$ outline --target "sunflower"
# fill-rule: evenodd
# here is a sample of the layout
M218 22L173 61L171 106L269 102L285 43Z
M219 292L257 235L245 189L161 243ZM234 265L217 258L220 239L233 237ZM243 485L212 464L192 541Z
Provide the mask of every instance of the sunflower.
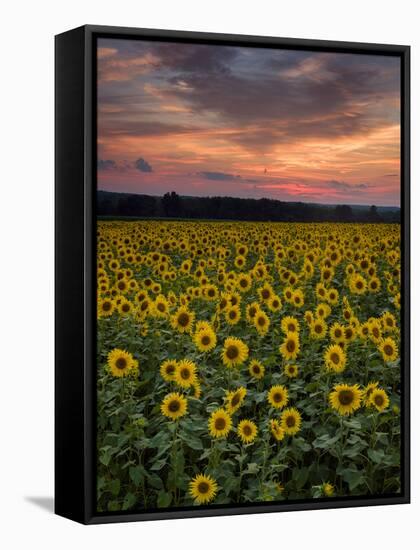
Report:
M370 319L369 322L369 334L372 341L376 344L380 344L382 340L382 329L380 321L376 319Z
M273 313L279 311L282 307L282 303L280 297L276 295L274 295L268 300L267 305L268 307Z
M167 395L166 396L163 401L160 408L162 415L163 415L172 420L176 420L180 418L186 414L187 410L187 401L185 397L178 393L174 392Z
M198 474L190 481L189 486L189 490L190 496L194 499L195 503L200 504L205 504L209 502L215 498L218 488L216 481L212 478L203 474Z
M172 327L177 330L181 333L189 332L191 331L195 316L195 313L189 311L189 309L185 306L181 306L172 317L171 320Z
M256 302L252 302L252 303L247 305L246 308L246 318L249 324L253 323L253 320L256 314L256 313L260 311L260 305Z
M225 318L228 324L231 325L235 325L240 321L241 315L241 311L239 305L234 305L225 310Z
M196 365L191 360L185 359L178 362L176 366L174 377L175 382L180 386L184 388L188 388L192 386L196 383L197 379L196 370Z
M286 364L284 368L284 372L287 377L290 378L294 378L298 376L298 366L294 364Z
M240 292L244 293L249 291L252 285L252 280L250 275L246 273L243 273L238 276L238 278L236 282L236 287Z
M398 356L398 347L395 341L390 337L386 337L380 341L378 348L382 355L384 362L391 362L396 360Z
M229 432L232 428L232 423L231 416L223 408L219 408L212 413L208 421L208 425L209 431L211 436L217 438L225 437Z
M194 338L194 342L199 351L203 352L207 352L212 350L216 346L217 338L214 330L209 327L200 330L195 333Z
M382 316L382 323L384 331L385 332L391 332L395 330L397 326L396 320L394 315L388 311L386 311Z
M134 373L138 365L136 361L130 353L126 351L121 349L115 348L108 354L107 363L109 369L111 373L114 377L124 377Z
M344 370L346 363L346 354L339 344L335 344L329 346L325 352L324 357L326 369L338 373Z
M310 327L310 336L315 339L323 339L325 336L327 332L328 326L324 319L322 318L315 318L312 323Z
M331 483L327 482L326 482L322 484L321 489L324 496L328 497L332 497L334 494L334 487Z
M381 282L379 278L375 276L371 278L368 283L368 288L371 293L377 293L380 291L381 287Z
M299 308L303 306L304 304L304 295L302 290L300 289L298 289L294 291L291 298L291 302L297 307Z
M299 338L298 333L294 332L288 332L283 343L279 346L279 351L284 358L288 360L295 360L299 354L300 348Z
M234 337L229 337L225 339L223 351L221 355L222 357L223 364L228 367L239 366L245 362L248 357L249 349L247 345L239 339Z
M364 388L362 392L362 399L365 406L369 406L370 394L371 396L372 391L376 389L378 386L378 382L369 382Z
M276 385L271 387L267 394L267 399L271 406L278 409L281 409L287 405L288 401L288 390L284 386L280 385Z
M166 360L161 364L160 369L160 373L162 377L165 381L170 382L175 380L175 374L177 366L177 361L175 360Z
M153 308L156 316L159 317L166 317L169 311L169 305L167 300L166 297L160 294L156 298L154 304L154 308Z
M332 392L330 392L329 399L331 405L339 414L343 416L351 414L360 408L363 394L359 387L358 383L352 386L345 384L337 384Z
M253 321L255 327L260 335L263 336L267 333L270 325L270 321L268 317L264 311L260 310L255 315Z
M259 379L263 378L265 372L265 368L261 362L255 359L250 362L249 367L249 372L251 376L255 379L259 380Z
M317 317L325 319L331 314L331 308L328 304L324 303L320 303L316 308L315 312Z
M133 311L133 305L130 301L123 298L118 305L118 310L121 316L126 316L130 315Z
M301 414L296 408L292 407L284 410L281 416L281 426L285 434L293 436L299 432L301 427Z
M225 404L226 409L229 414L234 414L242 405L246 395L247 391L245 387L240 387L233 391L227 392L226 399L226 406Z
M292 332L299 332L300 329L298 320L294 317L287 316L282 319L281 323L281 327L282 331L286 334Z
M376 408L380 412L386 409L389 405L389 398L385 390L378 388L374 388L370 394L368 404Z
M337 322L336 322L330 327L329 332L330 336L332 340L336 343L344 342L345 340L345 326Z
M280 441L284 439L285 435L285 432L278 421L279 420L271 419L269 423L272 436L277 440L275 441Z
M111 316L115 309L115 305L113 301L110 299L105 298L105 299L100 300L99 299L97 308L98 310L98 317L107 317Z
M262 287L258 289L258 294L262 302L267 302L271 298L274 293L272 288L270 284L266 282Z
M367 289L367 284L366 280L362 275L358 274L355 274L350 277L349 282L349 288L352 294L361 295L365 293Z
M202 392L200 383L197 381L193 384L194 392L193 394L194 398L199 399L201 396Z
M243 443L248 444L254 441L258 433L258 429L256 425L253 421L246 419L239 421L237 429L238 436L239 436Z

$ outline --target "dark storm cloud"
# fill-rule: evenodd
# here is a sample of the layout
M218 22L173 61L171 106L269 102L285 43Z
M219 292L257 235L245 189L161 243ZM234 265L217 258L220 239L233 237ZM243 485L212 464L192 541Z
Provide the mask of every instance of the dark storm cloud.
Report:
M225 46L216 48L213 46L205 45L193 46L190 44L171 44L159 43L154 47L153 52L159 59L160 66L176 71L178 73L201 73L206 74L213 73L226 74L230 72L230 65L234 59L238 54L238 49L233 47Z
M203 171L205 172L200 172L196 175L200 175L206 179L214 181L234 181L241 178L241 176L220 172L213 172Z
M136 169L140 171L141 172L149 173L153 171L152 168L152 167L145 159L141 158L138 159L134 162Z
M350 184L346 182L342 181L331 180L327 182L326 183L328 188L334 189L340 191L344 191L361 190L366 189L369 187L367 183L354 184Z
M232 136L234 141L248 148L255 146L259 149L293 138L349 136L391 123L388 117L395 116L395 109L388 115L375 112L376 105L398 93L399 73L397 59L347 54L321 53L202 45L121 41L107 41L107 47L118 49L119 63L134 62L146 54L151 58L147 65L152 72L142 75L133 74L132 84L138 81L152 83L168 98L179 101L199 117L211 113L218 117L220 125L235 125L239 132ZM108 91L119 90L115 95L107 94L102 100L129 109L134 115L138 112L152 116L159 116L150 104L142 86L129 95L120 93L122 83L114 82ZM153 127L153 135L178 133L177 125L166 124ZM138 122L124 114L124 133L131 133ZM106 118L106 129L112 130L122 115L115 114ZM106 71L106 63L112 64L112 57L102 60ZM151 128L145 127L145 135L152 135ZM142 135L141 129L134 134Z
M98 159L97 163L97 167L99 171L115 170L117 166L115 161L113 160L107 159L109 160Z

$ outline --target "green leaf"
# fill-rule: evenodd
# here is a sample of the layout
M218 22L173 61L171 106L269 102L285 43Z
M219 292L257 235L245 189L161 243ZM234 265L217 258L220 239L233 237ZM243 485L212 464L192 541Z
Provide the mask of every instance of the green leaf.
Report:
M122 510L127 510L133 506L135 505L136 499L135 495L132 493L127 493L126 497L124 499L122 507Z
M138 487L143 479L144 479L145 471L143 467L144 466L139 465L137 466L130 467L129 472L130 477L136 486Z
M119 494L120 490L120 480L118 479L114 479L109 482L108 487L113 496L117 496Z
M157 506L160 508L164 508L168 507L171 503L172 499L172 494L164 491L160 491L158 494L157 502Z
M256 474L259 472L260 468L260 466L256 463L249 463L246 470L245 469L244 474Z

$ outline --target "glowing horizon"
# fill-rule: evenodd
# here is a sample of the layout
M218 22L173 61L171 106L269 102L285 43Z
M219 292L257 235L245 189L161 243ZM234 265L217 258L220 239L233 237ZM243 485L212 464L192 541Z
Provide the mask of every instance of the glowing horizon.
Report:
M98 190L160 195L170 191L191 196L227 196L249 198L270 198L284 201L335 204L400 206L400 60L395 57L204 45L111 39L100 39L98 46Z

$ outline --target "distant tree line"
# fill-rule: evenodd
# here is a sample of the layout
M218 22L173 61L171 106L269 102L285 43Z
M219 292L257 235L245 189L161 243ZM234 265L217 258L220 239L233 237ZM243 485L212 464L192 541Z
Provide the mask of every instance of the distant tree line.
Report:
M389 207L310 204L299 202L284 202L268 198L254 199L227 197L197 197L181 196L174 192L167 193L162 197L155 196L97 191L97 215L102 216L118 217L175 218L228 220L259 221L310 222L400 223L400 209Z

